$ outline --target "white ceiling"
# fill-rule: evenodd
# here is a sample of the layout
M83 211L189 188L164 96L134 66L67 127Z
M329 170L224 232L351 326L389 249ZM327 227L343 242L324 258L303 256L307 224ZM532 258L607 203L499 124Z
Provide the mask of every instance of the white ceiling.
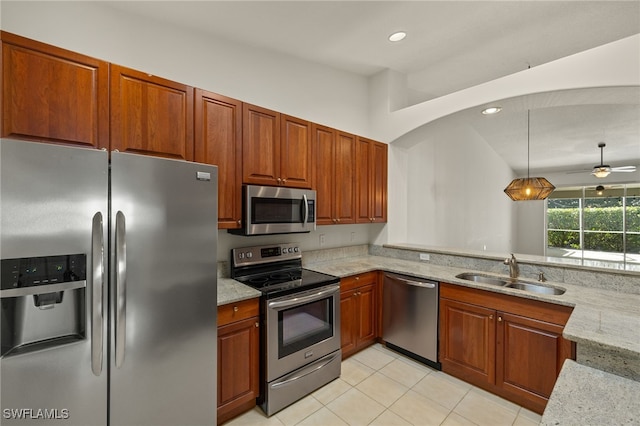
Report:
M371 76L387 68L406 73L413 101L423 101L444 95L636 34L640 33L640 1L450 1L167 1L109 2L113 7L166 23L187 27L207 35L282 53L364 76ZM576 167L600 163L597 142L606 141L605 162L613 166L640 163L640 93L633 91L625 95L622 107L614 100L576 107L552 108L532 114L532 146L545 153L543 158L531 158L532 168ZM502 113L502 118L474 124L496 151L518 172L526 169L526 116L520 109L518 116ZM406 39L398 43L389 43L387 36L397 30L407 31ZM508 141L522 132L523 152L515 152Z

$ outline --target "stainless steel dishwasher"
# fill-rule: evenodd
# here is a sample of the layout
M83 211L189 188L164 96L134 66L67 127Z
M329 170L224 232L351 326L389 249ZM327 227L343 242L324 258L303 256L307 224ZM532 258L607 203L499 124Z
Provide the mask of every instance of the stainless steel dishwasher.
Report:
M442 369L438 360L438 310L439 282L393 273L385 273L383 287L383 339L388 347L409 356L435 368Z

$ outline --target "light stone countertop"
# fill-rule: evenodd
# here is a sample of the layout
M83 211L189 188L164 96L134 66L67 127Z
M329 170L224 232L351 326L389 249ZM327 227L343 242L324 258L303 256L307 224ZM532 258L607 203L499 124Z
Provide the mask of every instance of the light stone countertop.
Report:
M544 285L556 286L567 290L563 295L550 295L533 293L460 279L456 275L470 270L462 268L429 264L428 262L420 262L370 255L365 255L303 265L308 269L340 277L372 271L381 270L452 283L499 293L512 295L574 307L574 311L564 329L564 337L577 343L586 343L629 356L638 358L640 363L640 295L629 294L562 283L547 281ZM232 279L218 277L218 305L230 303L260 296L260 292Z
M217 280L218 285L217 288L217 304L218 306L250 299L260 297L261 292L255 289L229 278L218 277Z
M545 426L560 425L640 425L640 382L628 379L583 365L571 360L566 360L556 383L540 424Z

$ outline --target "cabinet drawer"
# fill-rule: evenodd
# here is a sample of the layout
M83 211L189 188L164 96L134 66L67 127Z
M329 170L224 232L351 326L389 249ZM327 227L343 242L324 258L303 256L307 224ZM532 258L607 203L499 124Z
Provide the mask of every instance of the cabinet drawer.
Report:
M218 316L217 325L221 326L252 317L259 316L259 298L255 298L238 302L226 304L218 307Z
M368 284L375 284L377 281L377 272L374 271L350 276L342 278L340 283L341 287L341 291L349 291L360 286Z

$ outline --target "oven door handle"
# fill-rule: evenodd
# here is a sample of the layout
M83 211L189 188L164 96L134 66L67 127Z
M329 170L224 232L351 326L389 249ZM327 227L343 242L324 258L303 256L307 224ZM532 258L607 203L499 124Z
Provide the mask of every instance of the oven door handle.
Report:
M268 308L278 310L285 309L293 306L297 306L325 298L330 295L339 292L340 286L338 285L334 285L330 286L324 287L321 290L313 293L300 296L285 300L269 302L268 304Z

